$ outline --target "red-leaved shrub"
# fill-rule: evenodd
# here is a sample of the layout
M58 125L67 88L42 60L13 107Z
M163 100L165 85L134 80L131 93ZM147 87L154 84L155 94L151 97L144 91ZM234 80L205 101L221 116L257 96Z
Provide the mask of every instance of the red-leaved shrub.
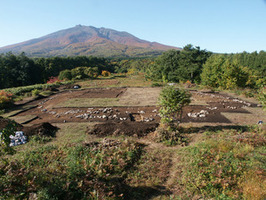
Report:
M1 109L5 108L13 103L13 94L5 91L3 90L1 90L0 93L0 109Z

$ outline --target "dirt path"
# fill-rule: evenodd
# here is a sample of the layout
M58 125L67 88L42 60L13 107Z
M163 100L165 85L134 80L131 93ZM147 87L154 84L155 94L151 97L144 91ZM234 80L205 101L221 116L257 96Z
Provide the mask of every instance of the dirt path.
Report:
M153 165L164 166L164 167L160 168L160 166L157 170L156 175L152 175L159 177L161 181L162 194L150 199L156 200L163 198L170 198L171 195L178 195L180 188L179 188L177 183L181 173L179 165L180 165L180 159L178 155L178 149L179 151L182 147L181 145L173 146L166 146L165 144L156 142L150 138L149 139L145 138L142 138L137 141L148 146L145 147L146 154L152 155L153 156L155 152L157 156L153 161ZM167 168L163 168L166 166L167 166Z

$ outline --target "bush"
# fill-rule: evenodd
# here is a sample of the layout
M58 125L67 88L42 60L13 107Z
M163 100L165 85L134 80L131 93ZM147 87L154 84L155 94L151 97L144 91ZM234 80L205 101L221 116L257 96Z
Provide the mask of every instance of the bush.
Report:
M261 87L261 89L259 89L258 94L258 98L264 109L266 108L266 87Z
M187 138L185 138L177 128L172 127L172 128L161 126L156 129L156 136L157 142L161 142L167 145L167 146L182 145L186 145L187 143Z
M58 77L60 81L61 80L71 80L72 79L72 75L71 70L64 70L60 72Z
M10 135L14 135L14 134L16 130L16 123L13 121L9 121L9 122L6 127L1 130L0 131L0 157L5 154L10 154L14 153L14 151L9 145L11 140L10 139Z
M240 132L233 130L223 132L205 132L204 141L188 147L185 147L180 153L183 160L183 170L182 183L187 191L191 192L192 195L198 194L202 195L202 199L263 199L263 195L265 198L265 189L263 185L263 176L264 162L263 154L265 153L265 147L266 138L262 131L258 130L250 130L250 132Z
M71 75L72 79L76 80L77 79L94 78L96 78L98 75L98 68L96 67L78 67L71 70ZM65 71L67 70L63 71L61 76L62 76L67 73L67 74L70 73ZM70 74L69 77L70 79ZM61 75L61 72L60 73Z
M41 92L37 89L33 89L35 90L32 90L32 96L38 96L40 93Z
M112 74L108 71L103 70L102 72L102 76L107 77L108 77Z
M47 82L47 84L55 83L56 84L60 83L60 79L59 81L58 77L54 77L53 76L49 77L49 78Z
M155 87L160 87L164 85L161 83L155 83L157 82L151 84L153 85L150 86Z
M13 104L13 94L9 92L7 92L3 90L1 90L0 93L0 109L6 108Z
M182 110L184 106L189 104L191 102L190 98L191 96L192 95L184 90L179 89L172 86L168 86L163 89L160 94L159 99L159 105L161 106L160 111L161 118L163 123L169 124L174 121L178 120L178 116L179 117L179 121L181 121L182 114Z
M60 147L53 145L48 145L26 151L18 160L0 165L0 199L29 199L33 192L36 196L34 199L123 199L123 194L126 187L121 187L124 182L127 173L134 165L138 160L142 151L142 147L138 143L123 142L111 140L103 140L102 142L85 145L69 146ZM41 139L41 143L46 142Z

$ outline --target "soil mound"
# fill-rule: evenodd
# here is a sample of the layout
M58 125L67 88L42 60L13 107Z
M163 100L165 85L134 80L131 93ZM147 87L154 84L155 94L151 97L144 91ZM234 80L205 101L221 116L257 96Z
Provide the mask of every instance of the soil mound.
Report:
M16 126L17 130L21 130L23 126L21 124L17 123L16 122L9 119L8 119L1 117L0 118L0 130L6 127L9 123L13 122Z
M55 134L58 129L58 128L54 126L47 122L46 122L39 124L33 125L30 127L24 127L20 124L14 121L9 119L3 118L0 115L0 130L4 129L10 123L14 123L15 126L17 131L23 131L24 133L24 135L29 136L37 135L42 136L48 136L55 137Z
M41 136L48 136L55 137L55 134L58 129L58 128L54 126L47 122L44 123L38 124L37 124L30 127L24 127L23 131L26 136L38 135Z
M149 133L155 131L159 124L154 122L149 122L145 123L141 122L122 122L118 123L114 122L106 122L108 123L100 124L96 124L93 128L92 130L88 130L88 134L93 134L98 136L117 135L121 135L134 136L141 137L145 136Z

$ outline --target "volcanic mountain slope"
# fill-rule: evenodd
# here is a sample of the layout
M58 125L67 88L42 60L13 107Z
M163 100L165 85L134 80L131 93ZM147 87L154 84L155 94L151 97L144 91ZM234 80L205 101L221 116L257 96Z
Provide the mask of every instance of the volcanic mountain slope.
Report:
M12 51L14 53L25 52L29 56L38 57L61 56L89 55L109 57L149 56L161 54L164 51L171 49L180 49L180 48L169 46L154 42L149 42L138 38L126 32L120 32L115 30L103 28L96 28L92 26L85 26L77 25L75 27L59 31L39 38L0 48L0 53Z

